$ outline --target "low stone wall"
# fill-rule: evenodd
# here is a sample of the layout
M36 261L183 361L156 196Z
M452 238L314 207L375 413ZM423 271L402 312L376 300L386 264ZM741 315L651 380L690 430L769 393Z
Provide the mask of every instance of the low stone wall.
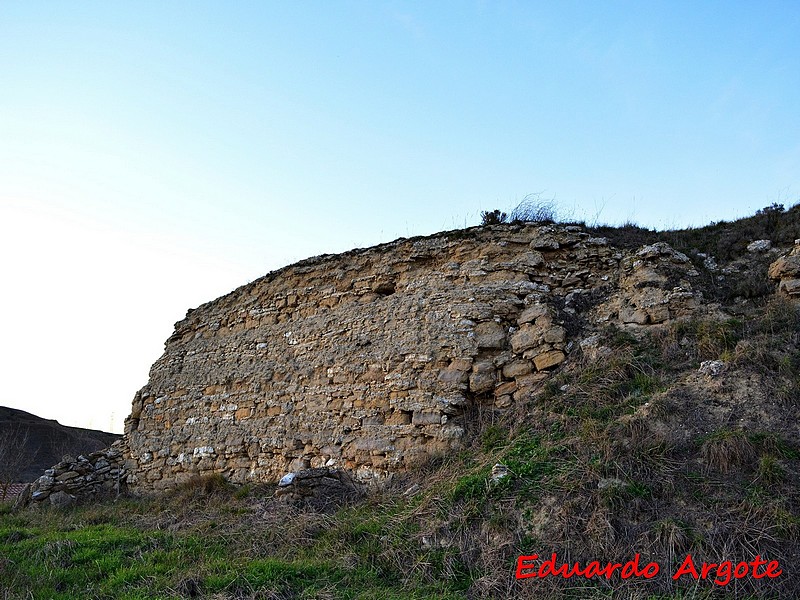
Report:
M23 492L17 500L17 505L37 504L44 503L57 507L67 506L75 502L117 496L126 489L126 474L123 467L124 455L124 444L119 440L109 448L74 458L66 455L60 462L49 469Z

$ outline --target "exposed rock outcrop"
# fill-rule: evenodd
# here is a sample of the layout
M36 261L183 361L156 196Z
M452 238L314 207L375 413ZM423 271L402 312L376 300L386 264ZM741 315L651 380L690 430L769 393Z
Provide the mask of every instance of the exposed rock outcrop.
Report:
M790 297L796 298L800 298L800 240L796 240L794 247L789 253L779 258L769 266L769 278L779 281L779 291Z

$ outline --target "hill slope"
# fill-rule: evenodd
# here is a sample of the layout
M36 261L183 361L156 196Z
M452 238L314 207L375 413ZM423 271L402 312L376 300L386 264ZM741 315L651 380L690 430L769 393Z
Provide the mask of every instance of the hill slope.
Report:
M15 456L15 463L22 467L11 474L17 482L32 482L65 455L87 454L109 446L122 436L116 434L61 425L57 421L45 419L21 410L0 406L0 451L4 456L7 451Z

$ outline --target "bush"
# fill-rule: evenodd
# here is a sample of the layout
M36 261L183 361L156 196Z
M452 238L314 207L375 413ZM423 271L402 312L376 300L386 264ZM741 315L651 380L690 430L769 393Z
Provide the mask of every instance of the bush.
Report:
M491 211L482 211L481 216L481 225L492 225L504 223L508 222L508 215L504 212L502 212L498 209Z

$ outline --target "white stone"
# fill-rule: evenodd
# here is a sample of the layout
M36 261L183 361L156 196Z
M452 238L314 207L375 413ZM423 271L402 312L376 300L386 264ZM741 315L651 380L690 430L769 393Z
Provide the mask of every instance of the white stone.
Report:
M707 360L702 362L698 370L698 372L709 377L715 377L722 373L726 368L726 363L719 360Z
M510 476L509 468L505 465L500 463L496 463L493 467L491 473L490 480L492 484L497 484L505 479Z
M747 247L747 251L752 253L759 252L765 252L771 249L773 243L769 240L763 239L751 242Z
M212 456L215 454L215 449L211 446L203 446L199 447L195 447L193 450L193 457L204 458Z
M282 477L278 483L279 487L284 487L288 486L292 484L295 478L295 473L288 473Z

